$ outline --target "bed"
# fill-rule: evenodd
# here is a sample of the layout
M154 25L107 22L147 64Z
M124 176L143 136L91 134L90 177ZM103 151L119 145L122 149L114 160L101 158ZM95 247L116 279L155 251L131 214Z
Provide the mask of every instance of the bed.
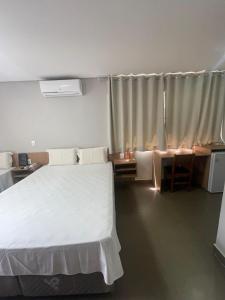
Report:
M18 295L31 296L41 296L107 292L111 290L115 281L123 275L123 271L119 256L120 246L117 236L115 224L114 189L112 167L111 162L102 164L55 166L44 166L23 180L0 194L0 296L14 296Z
M0 169L0 193L8 188L13 185L13 179L11 173L12 168L8 168L10 169Z

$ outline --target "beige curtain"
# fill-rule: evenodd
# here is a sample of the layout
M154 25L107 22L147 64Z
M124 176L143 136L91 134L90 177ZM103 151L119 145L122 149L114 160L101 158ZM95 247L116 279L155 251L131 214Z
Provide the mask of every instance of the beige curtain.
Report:
M216 73L212 72L214 73L209 73L204 75L204 82L202 96L202 104L200 117L196 141L199 144L207 144L221 142L221 130L222 122L224 118L225 114L225 74L220 72Z
M204 76L202 74L200 75L186 74L188 75L167 75L165 78L166 89L165 106L167 141L169 147L173 148L177 148L183 146L190 148L195 142L198 129L201 110L202 100L202 96L204 80Z
M202 72L200 73L170 74L160 75L138 76L117 76L109 78L110 131L111 143L111 151L118 152L128 149L145 150L150 150L156 147L162 150L166 148L166 144L171 148L186 147L190 148L195 144L205 144L221 142L221 125L223 129L223 139L225 139L225 72Z
M164 86L164 81L162 76L153 76L117 76L109 78L109 91L110 119L111 151L116 152L123 152L127 149L134 150L151 150L155 145L160 149L165 149L164 120L164 100L163 96Z

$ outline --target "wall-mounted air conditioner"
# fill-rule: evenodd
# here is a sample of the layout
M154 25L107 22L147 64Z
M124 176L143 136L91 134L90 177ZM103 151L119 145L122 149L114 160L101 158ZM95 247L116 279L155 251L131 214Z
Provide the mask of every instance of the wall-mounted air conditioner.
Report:
M82 91L82 84L80 79L70 79L68 80L54 80L40 81L40 86L41 92L45 98L46 97L73 96L80 96L83 94Z

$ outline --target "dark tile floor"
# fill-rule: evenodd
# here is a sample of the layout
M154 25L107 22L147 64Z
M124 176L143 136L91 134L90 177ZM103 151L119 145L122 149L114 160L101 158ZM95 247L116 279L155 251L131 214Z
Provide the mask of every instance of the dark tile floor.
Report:
M174 193L166 192L161 194L150 190L149 184L137 184L128 186L124 185L116 188L116 195L118 232L122 247L121 257L125 273L124 277L117 284L114 299L194 300L225 300L225 271L213 256L212 246L215 241L219 217L222 194L210 194L200 188L190 192L180 191Z
M190 192L180 191L173 193L167 192L160 194L151 190L148 183L135 183L130 185L120 185L116 187L117 229L122 248L121 257L125 275L116 283L115 290L112 294L91 296L73 297L58 297L62 299L75 299L84 300L89 299L140 300L225 300L225 270L214 257L212 246L215 241L222 195L218 194L210 194L198 188Z
M119 299L128 300L133 299L142 300L225 300L225 270L214 257L212 246L216 237L222 194L210 194L201 189L195 189L190 192L185 191L158 193L151 190L148 183L138 183L129 185L120 185L116 187L117 228L122 247L121 256L125 274L116 284L115 292L110 295L83 297L78 299Z

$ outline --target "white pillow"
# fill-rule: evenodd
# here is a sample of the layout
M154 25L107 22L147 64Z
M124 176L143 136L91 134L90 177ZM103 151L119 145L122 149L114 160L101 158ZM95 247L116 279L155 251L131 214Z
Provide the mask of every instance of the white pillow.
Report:
M76 149L72 148L69 148L65 149L48 149L47 151L49 155L49 165L73 165L77 163L77 156Z
M12 167L12 153L10 152L3 152L1 153L0 154L0 169L8 169Z
M99 147L95 148L79 149L78 152L79 160L79 164L83 164L102 163L106 163L107 161L107 148L105 147Z

